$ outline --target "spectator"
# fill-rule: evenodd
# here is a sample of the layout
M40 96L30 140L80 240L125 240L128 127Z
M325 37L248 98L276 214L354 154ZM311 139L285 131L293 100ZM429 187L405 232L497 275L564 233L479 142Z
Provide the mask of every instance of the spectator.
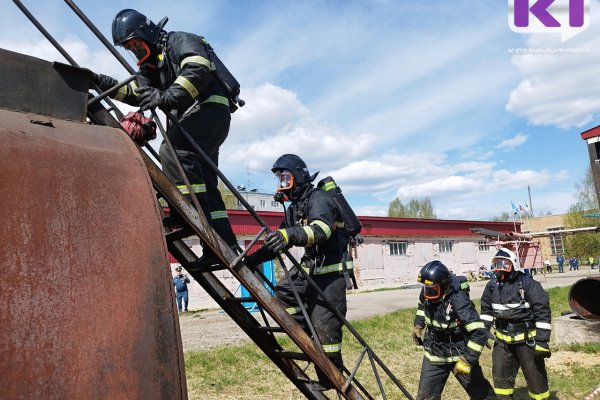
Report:
M188 293L188 289L187 284L189 284L190 280L187 275L182 273L182 267L178 266L175 270L176 270L177 274L173 279L173 285L175 286L178 311L181 315L182 309L182 299L184 304L184 312L188 312L188 300L189 302Z
M571 257L569 260L569 271L574 270L578 270L579 268L579 260L575 257Z
M547 272L552 273L552 266L550 261L547 257L545 261L544 260L544 265L546 269Z
M560 253L559 253L556 259L558 267L558 272L560 273L564 273L564 256Z
M593 256L591 256L588 258L590 267L592 269L596 268L595 267L595 260Z

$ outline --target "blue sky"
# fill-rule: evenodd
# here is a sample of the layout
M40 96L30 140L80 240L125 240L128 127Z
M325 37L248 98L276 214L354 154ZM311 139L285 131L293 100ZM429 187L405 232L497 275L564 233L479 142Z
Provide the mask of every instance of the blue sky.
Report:
M510 209L510 202L528 202L527 185L531 187L534 213L563 213L573 201L574 183L580 181L589 163L586 144L578 134L600 123L600 3L590 0L590 24L585 31L562 43L559 34L518 34L509 29L507 1L280 1L114 1L102 3L85 0L76 3L109 39L112 17L122 8L135 8L156 21L169 15L167 30L189 31L205 36L241 83L246 106L234 113L229 137L221 150L220 167L233 183L272 192L275 182L269 170L274 160L283 153L296 153L306 160L311 172L321 170L321 177L332 174L359 215L385 215L389 202L398 195L403 202L416 197L430 196L440 219L487 219ZM128 75L62 1L25 1L26 6L82 66L120 78ZM1 15L0 47L51 60L64 60L10 1L3 2ZM517 54L512 49L574 49L584 49L583 54Z

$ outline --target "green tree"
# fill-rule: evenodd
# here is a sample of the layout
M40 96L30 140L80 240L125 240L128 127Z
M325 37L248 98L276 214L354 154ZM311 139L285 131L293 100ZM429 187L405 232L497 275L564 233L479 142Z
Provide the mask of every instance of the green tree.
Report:
M238 209L237 203L237 199L233 193L229 190L221 180L219 180L218 187L219 191L220 191L227 210L232 210Z
M592 174L591 167L589 167L582 181L575 184L576 192L576 203L570 206L564 218L565 229L571 229L598 226L598 219L591 217L585 217L584 214L598 212L598 206ZM566 237L565 250L566 254L578 257L587 257L592 256L596 257L600 251L600 235L595 232L591 233L570 235Z
M494 222L499 222L512 221L512 217L511 217L510 213L506 212L502 212L499 216L495 216L490 219Z
M420 199L411 199L406 205L402 203L400 199L397 197L390 202L388 210L388 216L398 218L410 218L433 219L437 218L432 201L427 197Z

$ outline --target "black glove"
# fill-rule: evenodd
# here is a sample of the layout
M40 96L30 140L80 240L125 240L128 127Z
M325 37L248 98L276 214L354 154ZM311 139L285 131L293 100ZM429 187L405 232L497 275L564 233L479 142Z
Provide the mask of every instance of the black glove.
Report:
M140 107L142 111L148 110L155 107L160 107L164 105L163 96L163 92L156 88L149 86L145 86L137 89L136 92Z
M549 348L549 346L547 342L536 341L534 349L536 358L550 358L551 356L551 352Z
M268 234L265 240L265 244L268 248L277 253L286 248L288 244L288 235L285 229L279 229Z
M101 74L97 74L92 71L92 82L97 85L102 92L106 91L117 84L118 82L117 80L109 76Z
M246 266L250 268L255 268L259 263L259 261L257 257L257 253L255 252L251 254L244 257L243 261Z

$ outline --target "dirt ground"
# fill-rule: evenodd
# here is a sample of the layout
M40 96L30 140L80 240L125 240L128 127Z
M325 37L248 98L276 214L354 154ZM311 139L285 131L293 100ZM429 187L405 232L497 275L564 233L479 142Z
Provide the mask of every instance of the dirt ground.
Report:
M245 341L250 341L246 334L241 330L233 320L219 310L212 310L183 315L179 318L184 351L198 351L205 350L222 345L238 344ZM416 303L420 289L414 288L348 294L348 309L347 318L351 321L376 315L389 313L400 309L414 307ZM590 271L582 270L578 271L569 271L563 274L549 274L545 276L539 276L539 280L546 289L558 286L568 286L588 275ZM480 297L487 281L470 282L471 290L471 297L475 299ZM251 313L256 318L261 318L260 313Z

